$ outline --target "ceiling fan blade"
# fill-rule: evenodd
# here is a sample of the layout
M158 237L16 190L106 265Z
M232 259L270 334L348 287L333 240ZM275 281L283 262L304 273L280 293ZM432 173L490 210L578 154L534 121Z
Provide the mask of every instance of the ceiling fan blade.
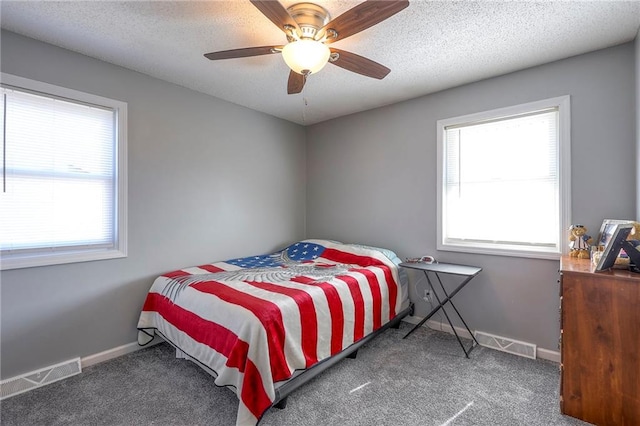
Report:
M344 13L325 25L319 33L322 34L331 29L337 32L337 36L327 39L325 43L331 43L353 35L366 29L392 16L410 5L408 0L367 0Z
M264 46L260 47L255 47L235 49L208 53L203 56L211 60L239 58L264 55L276 53L279 53L279 50L284 46Z
M382 79L388 75L390 71L390 69L376 62L353 53L333 48L331 48L330 51L338 54L338 59L334 61L330 61L330 63L350 71L366 76L378 79Z
M266 16L270 20L283 31L287 33L285 26L288 25L294 28L297 33L301 35L301 31L296 21L291 16L289 13L279 1L275 0L250 0L252 4Z
M287 94L296 94L301 92L303 88L306 81L306 76L295 72L291 70L289 76L287 88Z

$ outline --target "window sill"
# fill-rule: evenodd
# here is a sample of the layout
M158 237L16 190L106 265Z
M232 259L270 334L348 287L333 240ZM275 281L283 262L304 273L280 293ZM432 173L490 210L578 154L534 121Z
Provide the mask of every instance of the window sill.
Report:
M93 261L127 257L126 250L108 249L98 249L94 250L70 251L56 253L38 254L29 254L5 255L0 258L0 270L9 270L45 266Z
M458 252L498 256L531 258L538 259L559 260L563 253L531 249L523 249L517 248L513 249L509 248L502 248L478 245L476 244L463 245L443 244L439 244L436 250L443 251Z

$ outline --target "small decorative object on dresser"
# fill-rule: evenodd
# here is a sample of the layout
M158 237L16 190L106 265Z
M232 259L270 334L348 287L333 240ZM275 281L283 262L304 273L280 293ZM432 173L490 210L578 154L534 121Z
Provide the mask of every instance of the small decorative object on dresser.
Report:
M629 268L629 258L623 250L623 245L626 239L633 228L632 224L617 224L613 226L613 230L608 238L595 269L595 271L600 271L607 270L613 267L618 261L619 256L624 257L624 267Z
M621 224L633 224L637 223L630 220L608 219L604 219L600 228L598 236L597 245L602 247L601 250L606 246L612 235L616 225ZM635 233L630 234L635 236Z
M588 259L590 254L589 249L592 242L592 238L587 234L587 228L583 225L578 224L574 225L571 225L569 229L570 233L569 239L570 243L570 256L573 257Z
M640 253L637 248L640 243L636 240L628 240L629 236L635 229L633 222L625 223L621 223L613 225L613 230L607 238L606 244L596 265L595 271L603 271L615 267L627 269L637 272L640 265Z
M608 219L604 219L599 232L596 244L592 249L592 261L596 266L597 271L608 269L612 267L626 269L630 268L630 261L629 257L624 250L620 250L620 256L617 252L613 254L613 258L609 253L610 258L607 263L605 268L604 263L603 255L608 246L610 252L613 248L610 243L614 236L614 233L618 230L618 226L631 226L632 228L626 238L632 243L640 237L640 223L629 220Z

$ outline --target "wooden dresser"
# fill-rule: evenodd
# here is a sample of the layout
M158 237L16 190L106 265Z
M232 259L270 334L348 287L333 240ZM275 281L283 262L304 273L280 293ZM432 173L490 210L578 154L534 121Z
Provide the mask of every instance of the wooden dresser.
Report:
M622 270L616 270L594 273L590 260L562 257L560 270L561 322L561 367L560 404L562 413L599 425L640 425L640 274Z

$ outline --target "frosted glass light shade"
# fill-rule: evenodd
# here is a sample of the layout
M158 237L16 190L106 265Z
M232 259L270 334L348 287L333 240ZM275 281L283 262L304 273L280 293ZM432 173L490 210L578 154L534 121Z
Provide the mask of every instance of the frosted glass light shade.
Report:
M286 64L295 72L300 74L315 73L319 71L325 66L329 59L330 55L330 49L324 44L314 40L303 39L286 44L282 50L283 58Z

